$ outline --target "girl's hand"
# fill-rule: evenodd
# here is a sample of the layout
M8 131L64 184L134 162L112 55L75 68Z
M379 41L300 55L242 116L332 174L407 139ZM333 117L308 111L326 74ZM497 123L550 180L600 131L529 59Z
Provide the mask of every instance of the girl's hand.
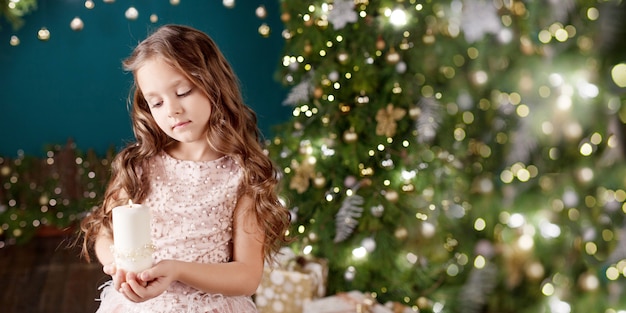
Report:
M127 276L126 272L122 269L117 269L115 263L110 263L112 264L105 265L103 268L103 272L106 274L111 276L113 281L113 285L115 289L116 290L120 291L121 286L126 280L126 276Z
M176 274L174 261L165 260L158 263L153 267L138 274L132 273L126 273L125 282L121 284L121 292L130 300L134 302L142 302L158 296L164 292L175 279Z

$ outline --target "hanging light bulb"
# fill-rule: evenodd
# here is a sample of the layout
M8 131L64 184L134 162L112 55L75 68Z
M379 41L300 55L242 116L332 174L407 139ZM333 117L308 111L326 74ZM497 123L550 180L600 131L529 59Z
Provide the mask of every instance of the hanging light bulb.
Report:
M20 44L20 40L17 36L13 35L12 37L11 35L10 41L10 45L12 46L16 46Z
M70 23L70 25L71 29L75 31L79 31L83 29L84 28L84 24L82 20L78 17L75 17Z
M267 10L266 10L265 6L261 5L256 9L255 13L258 18L262 19L266 18L267 14Z
M139 14L136 8L132 6L128 8L125 13L125 17L129 20L135 20L137 19Z
M271 30L269 26L265 23L263 23L263 24L259 26L258 31L261 36L266 38L269 37Z
M50 31L45 27L43 27L38 31L37 35L38 39L42 41L48 41L50 38Z

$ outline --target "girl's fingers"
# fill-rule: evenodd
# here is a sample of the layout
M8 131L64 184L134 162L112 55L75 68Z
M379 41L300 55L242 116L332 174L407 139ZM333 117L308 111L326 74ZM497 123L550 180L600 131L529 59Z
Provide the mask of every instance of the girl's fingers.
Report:
M131 293L129 297L132 301L138 302L146 300L147 291L146 287L147 283L139 278L135 273L128 273L126 277L125 287L127 287Z
M126 281L124 273L120 270L121 271L116 271L113 276L114 286L116 290L120 290L122 283L124 283Z
M103 268L103 272L108 275L112 276L116 272L116 268L115 263L109 263L111 264L104 265Z
M131 301L135 302L139 302L141 301L140 297L136 294L128 282L125 282L121 284L121 292Z

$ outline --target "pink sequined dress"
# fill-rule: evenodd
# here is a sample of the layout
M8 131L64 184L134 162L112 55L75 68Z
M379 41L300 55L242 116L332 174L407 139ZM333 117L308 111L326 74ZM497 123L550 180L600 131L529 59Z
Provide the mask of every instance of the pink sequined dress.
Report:
M150 160L144 169L144 173L151 182L150 193L143 204L151 208L152 218L152 239L156 249L153 257L154 263L166 259L173 259L191 262L211 263L230 262L232 255L232 235L233 213L236 203L236 196L242 177L241 167L232 158L225 156L213 161L200 162L177 160L163 153ZM156 313L160 312L193 313L237 313L258 312L250 297L242 296L227 296L205 293L175 281L167 291L157 297L141 303L134 303L128 300L113 288L110 283L105 285L101 294L101 303L97 313Z

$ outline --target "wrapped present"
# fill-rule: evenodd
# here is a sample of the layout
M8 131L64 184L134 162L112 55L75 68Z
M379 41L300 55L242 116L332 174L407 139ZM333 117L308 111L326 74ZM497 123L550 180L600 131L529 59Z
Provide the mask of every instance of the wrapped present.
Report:
M309 301L304 304L302 313L402 313L415 312L410 309L397 303L390 302L383 305L379 303L369 294L365 294L359 291L351 291L349 292L341 293L331 296Z
M308 258L297 256L286 250L281 250L281 254L277 263L271 266L265 265L262 281L255 294L255 301L257 308L260 313L301 313L305 304L315 299L324 296L326 291L326 283L328 272L328 268L326 260L320 259Z

